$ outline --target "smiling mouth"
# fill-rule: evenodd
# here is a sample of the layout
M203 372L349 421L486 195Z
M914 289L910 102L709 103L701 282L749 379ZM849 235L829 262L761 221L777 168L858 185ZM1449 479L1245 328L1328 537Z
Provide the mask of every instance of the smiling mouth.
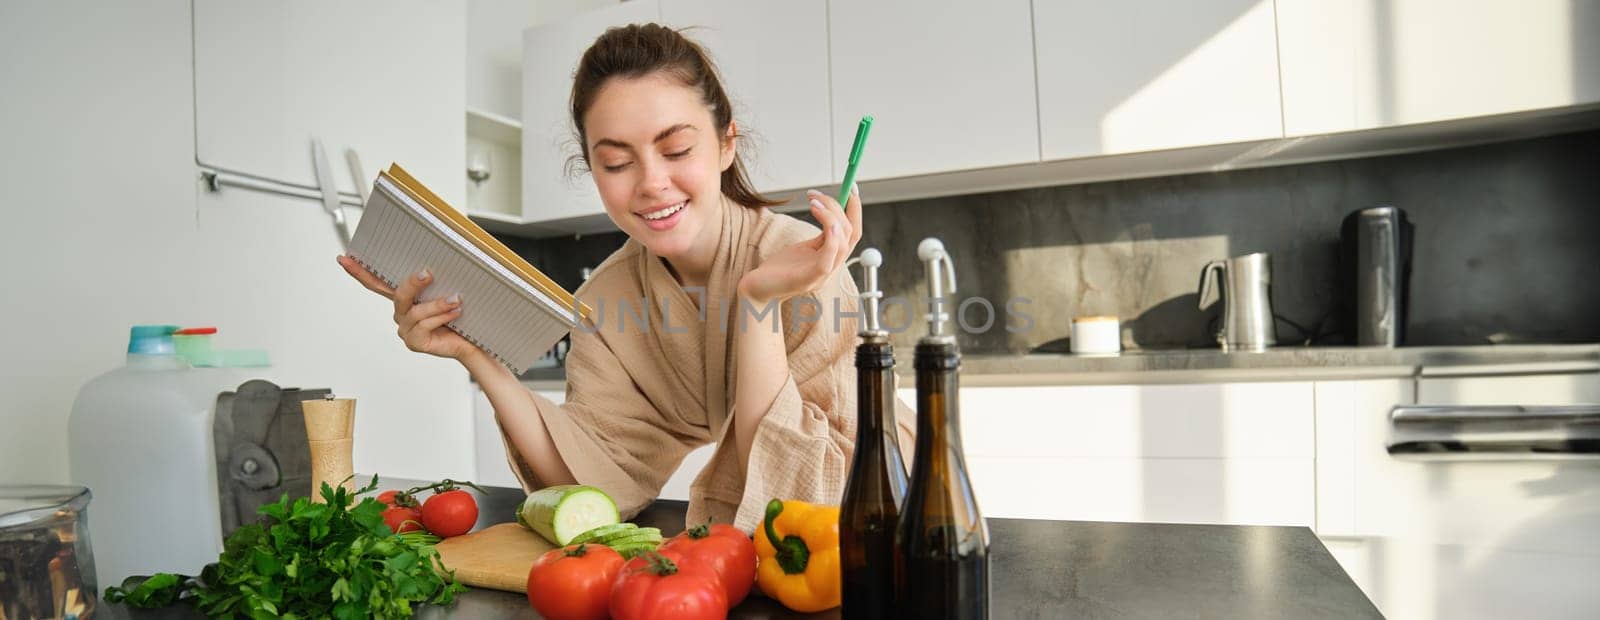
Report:
M664 208L649 212L636 214L640 217L648 221L662 220L675 214L686 207L688 202L684 201Z

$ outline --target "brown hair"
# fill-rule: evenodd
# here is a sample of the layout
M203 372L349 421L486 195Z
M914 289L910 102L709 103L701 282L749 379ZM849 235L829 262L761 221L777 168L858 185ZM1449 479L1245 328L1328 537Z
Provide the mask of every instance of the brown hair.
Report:
M570 108L581 154L573 156L568 165L579 161L587 170L589 155L584 117L602 86L611 78L636 78L663 71L685 86L698 90L703 103L710 107L719 141L727 138L732 118L732 106L713 62L700 46L677 31L659 24L647 23L610 28L595 41L582 56L575 74L570 101ZM783 203L762 195L755 190L744 169L741 157L736 150L734 161L721 175L721 192L733 202L752 208L775 206Z

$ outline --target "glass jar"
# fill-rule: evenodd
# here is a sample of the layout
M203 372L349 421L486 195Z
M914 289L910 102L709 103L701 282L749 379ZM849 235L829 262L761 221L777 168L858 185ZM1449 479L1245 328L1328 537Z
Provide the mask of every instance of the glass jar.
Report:
M82 486L0 485L0 618L64 618L87 617L93 610L98 599L93 557L88 532L87 509L92 493Z

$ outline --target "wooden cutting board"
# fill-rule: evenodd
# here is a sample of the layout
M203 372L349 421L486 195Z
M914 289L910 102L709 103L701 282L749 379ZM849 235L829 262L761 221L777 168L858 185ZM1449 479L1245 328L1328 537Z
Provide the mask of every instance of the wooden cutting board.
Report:
M436 548L445 567L455 572L455 580L469 586L524 593L529 571L535 559L556 547L538 535L516 523L502 523L472 533L447 539L437 544Z

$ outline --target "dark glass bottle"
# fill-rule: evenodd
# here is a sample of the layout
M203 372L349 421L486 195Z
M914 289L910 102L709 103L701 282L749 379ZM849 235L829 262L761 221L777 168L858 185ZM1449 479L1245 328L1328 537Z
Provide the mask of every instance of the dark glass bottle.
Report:
M917 342L913 363L916 375L918 427L910 482L896 539L900 606L899 617L926 619L965 619L988 618L988 538L964 462L959 422L959 351L953 336L944 332L949 319L940 306L945 291L954 292L953 269L939 244L924 242L918 253L929 263L930 299L939 300L930 314L930 334Z
M893 349L887 334L878 327L876 269L882 258L874 249L862 251L867 276L863 292L863 320L862 341L856 350L858 420L854 456L844 492L840 515L840 542L842 582L842 618L879 619L892 617L896 614L894 578L894 539L907 486L906 468L899 443L894 392Z

